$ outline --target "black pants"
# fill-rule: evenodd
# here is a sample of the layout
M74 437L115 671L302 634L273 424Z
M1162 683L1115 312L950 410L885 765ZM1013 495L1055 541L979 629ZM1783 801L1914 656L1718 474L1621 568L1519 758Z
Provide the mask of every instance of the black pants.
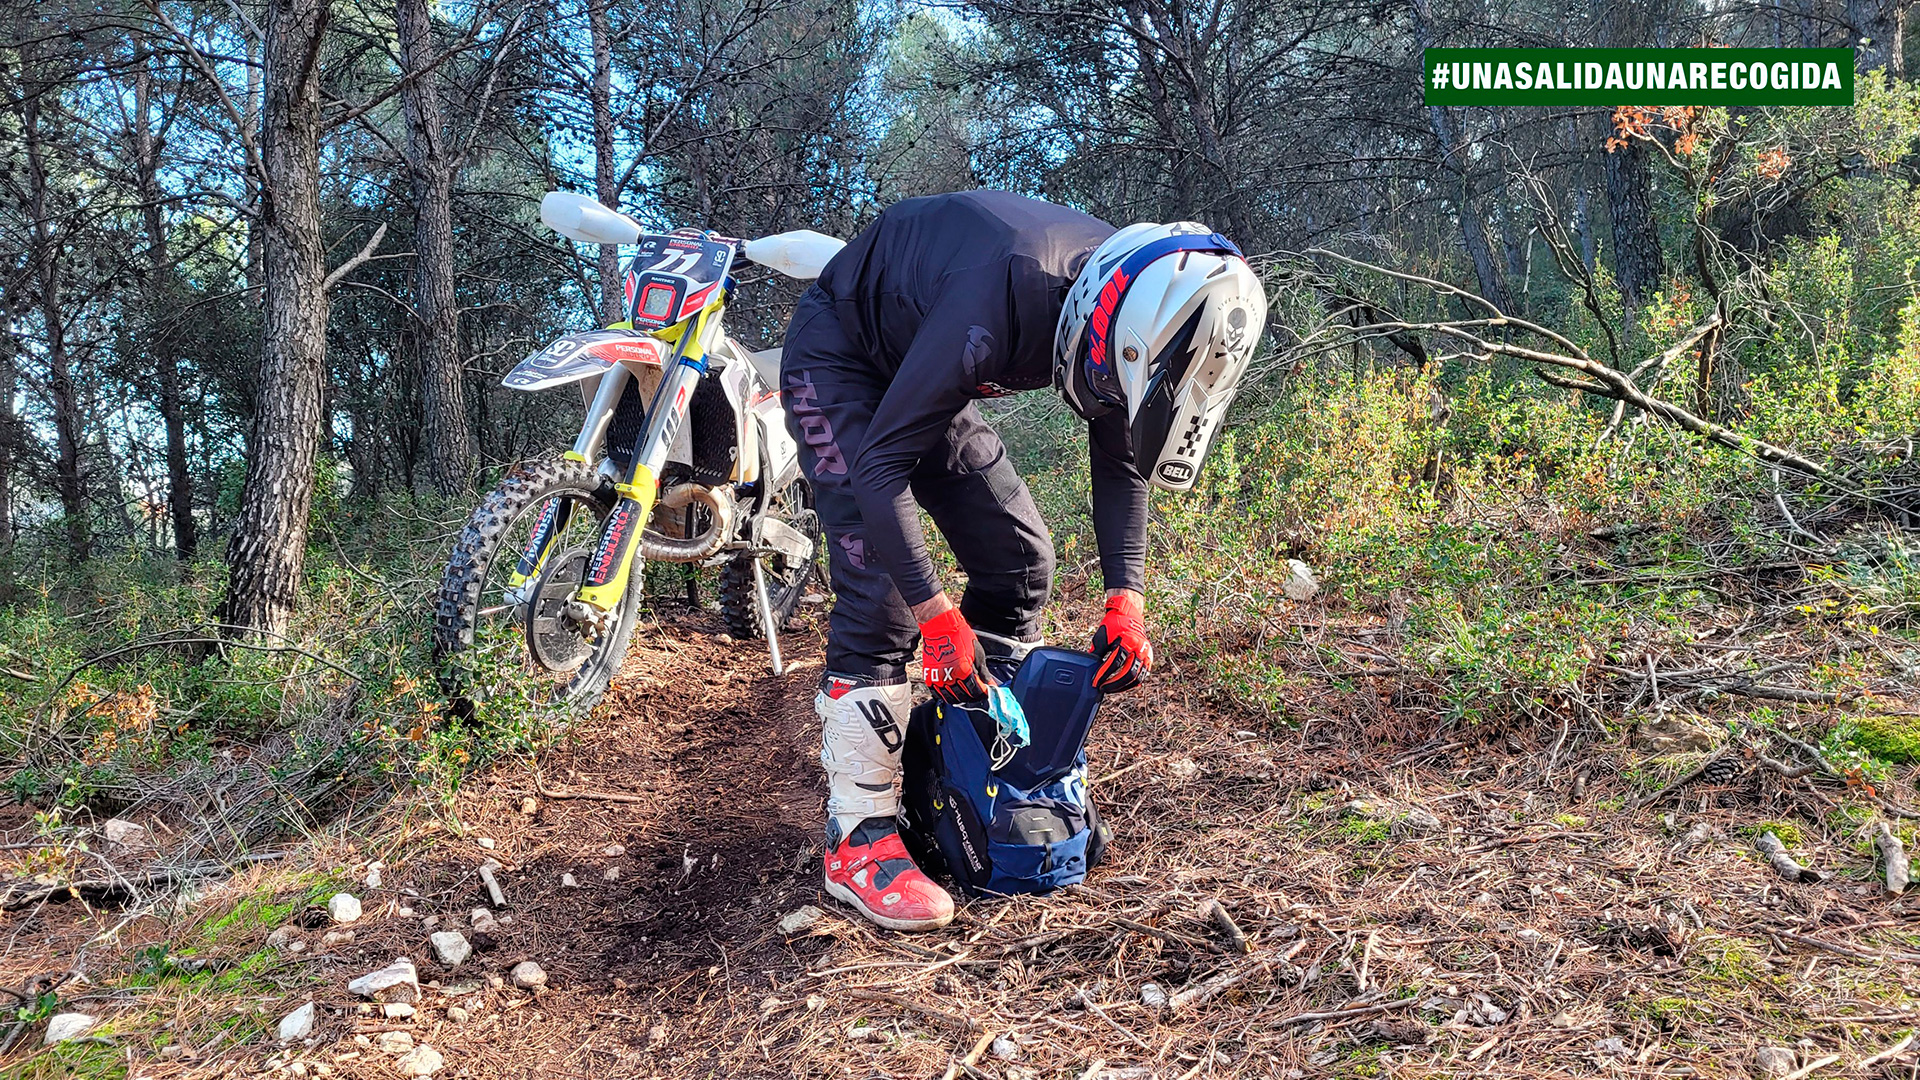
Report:
M789 429L799 446L802 467L812 482L829 549L829 570L836 598L830 617L827 668L834 673L885 680L902 678L918 636L917 625L882 564L870 553L847 469L823 472L816 467L822 454L851 463L858 455L870 421L887 388L888 376L846 336L828 298L811 287L798 302L785 338L782 363L782 391ZM951 421L943 448L923 460L911 478L913 497L931 516L968 578L959 611L975 630L1023 641L1039 639L1039 615L1048 597L1055 563L1051 539L1025 484L1009 462L1004 445L971 404Z

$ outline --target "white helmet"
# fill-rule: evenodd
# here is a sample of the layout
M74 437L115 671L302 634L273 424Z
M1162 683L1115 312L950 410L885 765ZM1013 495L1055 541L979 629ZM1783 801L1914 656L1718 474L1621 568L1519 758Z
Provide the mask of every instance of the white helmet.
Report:
M1197 222L1128 225L1107 239L1092 253L1067 297L1056 330L1055 386L1080 416L1091 419L1118 408L1125 408L1135 464L1150 483L1165 490L1189 490L1193 484L1264 328L1267 305L1262 285L1236 246Z

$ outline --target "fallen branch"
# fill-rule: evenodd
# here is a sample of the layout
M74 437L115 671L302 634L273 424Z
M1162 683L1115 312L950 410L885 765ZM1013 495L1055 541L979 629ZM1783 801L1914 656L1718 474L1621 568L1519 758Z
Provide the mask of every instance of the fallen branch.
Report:
M223 873L234 869L230 862L208 862L173 868L161 868L130 876L118 874L109 878L77 879L58 883L18 880L8 883L0 893L0 910L17 910L66 893L75 896L86 894L97 899L135 893L141 886L158 887ZM247 855L240 862L266 861L281 858L280 851Z
M857 999L886 1004L921 1015L949 1027L969 1032L979 1030L982 1026L978 1021L916 1002L910 999L886 992L857 988L848 992Z
M1115 917L1112 921L1121 927L1159 939L1167 943L1202 949L1209 952L1220 953L1226 951L1223 947L1212 941L1158 928L1123 917Z
M942 1080L955 1080L961 1070L965 1069L971 1072L973 1067L980 1059L997 1036L995 1032L987 1030L978 1040L965 1056L951 1064Z
M1911 882L1910 861L1903 844L1883 820L1876 823L1874 842L1883 859L1886 888L1889 893L1897 895L1905 891Z
M1862 1060L1855 1065L1856 1071L1863 1071L1871 1066L1892 1058L1899 1054L1912 1044L1915 1038L1915 1032L1909 1032L1904 1038L1886 1049Z
M1418 998L1403 998L1361 1007L1328 1011L1299 1013L1273 1022L1276 1027L1331 1021L1341 1021L1410 1007L1417 1002Z
M503 908L507 906L506 897L495 875L495 870L500 868L500 864L493 860L484 861L476 870L487 891L492 904L496 908Z
M1202 917L1209 919L1226 939L1228 947L1234 952L1245 954L1251 950L1245 933L1237 924L1225 907L1219 900L1211 898L1200 904L1200 913Z
M1282 954L1266 954L1254 962L1213 976L1172 996L1169 1003L1169 1010L1176 1013L1188 1007L1204 1003L1223 992L1246 982L1255 976L1277 970L1297 977L1298 971Z
M1825 875L1818 871L1802 866L1788 852L1785 845L1773 831L1765 831L1756 839L1754 847L1763 854L1776 872L1786 880L1798 882L1817 883L1824 880Z

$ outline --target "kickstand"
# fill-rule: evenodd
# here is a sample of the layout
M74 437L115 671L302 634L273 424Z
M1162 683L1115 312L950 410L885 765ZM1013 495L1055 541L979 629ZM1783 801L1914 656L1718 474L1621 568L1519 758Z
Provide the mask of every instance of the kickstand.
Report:
M762 558L752 557L752 569L756 601L769 650L772 674L777 677L783 675L784 669L778 638L778 629L774 620Z

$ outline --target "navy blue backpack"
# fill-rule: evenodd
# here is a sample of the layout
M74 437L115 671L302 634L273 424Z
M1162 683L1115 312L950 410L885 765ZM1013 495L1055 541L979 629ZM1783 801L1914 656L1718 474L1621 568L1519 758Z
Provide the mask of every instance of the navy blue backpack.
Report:
M918 864L930 873L948 877L969 894L1045 893L1078 882L1103 859L1110 835L1088 795L1084 743L1101 695L1090 685L1098 660L1086 653L1062 649L1036 648L1012 676L1010 688L1026 715L1030 741L995 770L990 750L999 732L985 709L952 708L932 700L912 710L904 750L902 837Z

